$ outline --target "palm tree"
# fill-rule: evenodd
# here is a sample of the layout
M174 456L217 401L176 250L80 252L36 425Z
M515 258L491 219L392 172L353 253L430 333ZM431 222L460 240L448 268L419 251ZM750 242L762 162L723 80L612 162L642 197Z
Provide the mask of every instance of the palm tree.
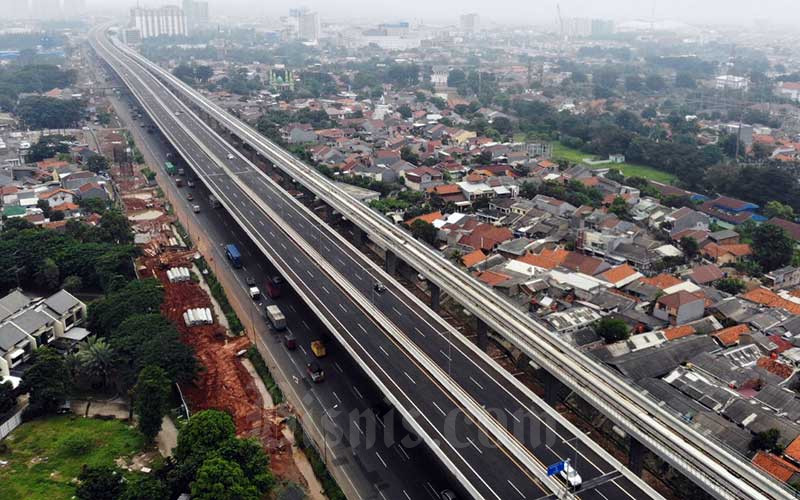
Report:
M81 366L81 371L85 374L92 380L100 380L103 388L107 385L108 379L112 368L114 355L113 350L105 340L99 338L91 337L85 341L80 343L76 356Z

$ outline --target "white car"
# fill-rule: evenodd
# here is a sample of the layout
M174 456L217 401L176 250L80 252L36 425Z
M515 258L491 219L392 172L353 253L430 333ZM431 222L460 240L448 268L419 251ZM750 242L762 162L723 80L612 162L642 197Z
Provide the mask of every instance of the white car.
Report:
M565 464L564 468L559 474L562 480L563 480L569 485L571 489L579 489L582 483L582 478L578 473L571 465L568 461Z
M229 160L233 160L235 158L233 154L232 153L228 153L227 157Z
M249 289L249 293L251 297L253 300L257 300L261 297L261 293L259 288L255 286L251 286Z

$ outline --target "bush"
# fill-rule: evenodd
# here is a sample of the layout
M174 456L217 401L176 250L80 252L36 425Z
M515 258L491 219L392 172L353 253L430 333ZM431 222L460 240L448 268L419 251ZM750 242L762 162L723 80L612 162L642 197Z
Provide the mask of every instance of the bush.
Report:
M84 455L90 451L94 445L92 435L85 431L78 431L63 437L57 444L58 454L69 457L75 457Z

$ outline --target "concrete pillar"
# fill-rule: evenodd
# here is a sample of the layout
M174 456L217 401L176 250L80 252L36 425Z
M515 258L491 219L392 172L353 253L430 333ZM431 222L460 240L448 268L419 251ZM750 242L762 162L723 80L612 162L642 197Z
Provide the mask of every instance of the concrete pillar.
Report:
M430 306L433 311L438 311L440 306L440 288L433 283L429 282L429 287L431 296L430 299Z
M544 399L547 404L552 406L559 402L559 388L560 382L553 375L548 372L543 370L542 373L542 381L544 385Z
M641 477L644 466L644 459L647 448L637 440L632 437L629 437L629 469L638 476Z
M394 275L396 271L397 261L397 257L394 253L389 250L386 250L385 261L385 271L391 275Z
M484 321L476 317L476 327L478 339L478 346L485 351L488 347L488 327Z

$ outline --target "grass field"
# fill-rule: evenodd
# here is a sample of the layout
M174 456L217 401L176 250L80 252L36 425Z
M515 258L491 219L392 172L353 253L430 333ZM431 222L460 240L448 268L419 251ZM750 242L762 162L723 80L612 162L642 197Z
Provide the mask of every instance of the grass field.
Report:
M622 163L620 164L605 164L596 166L592 168L617 168L627 177L635 176L670 184L676 177L669 173L647 166L628 163ZM584 158L595 159L590 155L578 150L566 147L559 142L555 142L553 150L553 158L557 160L565 160L571 163L581 163Z
M84 463L92 466L113 465L115 458L130 456L142 450L144 442L140 433L121 422L113 420L102 420L65 416L60 416L25 422L1 443L9 447L5 451L0 446L0 460L7 461L8 465L0 467L0 500L24 499L31 500L69 499L74 495L75 487L71 482L79 473Z

